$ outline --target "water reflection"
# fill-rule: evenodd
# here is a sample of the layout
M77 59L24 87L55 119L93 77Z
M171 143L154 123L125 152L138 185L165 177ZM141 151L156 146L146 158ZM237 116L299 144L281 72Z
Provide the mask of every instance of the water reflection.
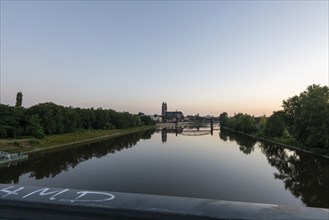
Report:
M257 140L243 135L228 131L229 130L221 129L219 135L220 139L224 140L225 141L229 140L230 141L235 141L239 146L240 151L241 151L246 154L250 154L253 150L254 152L254 147L257 142Z
M168 135L166 134L170 133L174 133L177 137L179 135L192 136L196 136L209 135L207 134L213 135L213 131L215 130L219 130L219 126L213 126L213 124L190 124L182 126L178 126L175 124L174 126L170 126L162 128L162 129L157 131L157 132L161 131L161 137L162 143L166 143L167 141Z
M329 201L328 197L329 193L329 160L325 158L320 157L307 153L301 151L291 150L275 145L263 142L262 142L258 144L258 146L266 157L270 165L276 168L278 170L274 174L274 178L282 180L284 183L286 191L288 189L295 197L300 199L306 206L315 207L329 207ZM253 150L257 142L255 139L237 134L223 129L220 130L220 139L226 141L234 141L240 146L239 149L246 154L250 154Z
M142 132L77 147L72 147L30 159L16 166L5 168L0 168L0 183L16 183L60 187L138 193L205 198L249 202L303 205L329 208L328 200L329 176L329 160L313 155L297 151L293 151L270 144L257 142L255 139L223 130L217 135L211 136L209 127L195 127L187 126L179 130L172 128L164 129L153 135L153 131ZM149 139L151 140L137 142L142 139Z
M80 163L95 157L100 158L108 154L114 154L119 151L133 147L140 139L150 139L155 130L149 130L144 132L134 133L128 136L123 136L107 140L69 148L64 150L49 153L49 155L34 155L34 157L15 166L0 168L0 183L18 183L20 176L26 173L30 173L29 177L31 178L40 179L54 177L63 171L67 171L75 167Z
M166 143L167 141L167 133L168 133L166 128L163 128L161 131L161 137L162 143Z
M176 128L163 128L161 131L161 133L162 143L166 143L167 141L167 137L168 135L166 134L170 133L174 133L177 137L177 135L182 133L184 129L183 127L178 127Z
M308 206L320 207L322 206L329 207L329 201L328 197L329 193L329 167L328 160L319 157L315 157L303 152L284 150L286 149L280 147L262 143L260 146L263 152L266 156L270 164L278 169L278 173L274 173L274 177L283 181L286 189L288 189L295 196L300 199Z

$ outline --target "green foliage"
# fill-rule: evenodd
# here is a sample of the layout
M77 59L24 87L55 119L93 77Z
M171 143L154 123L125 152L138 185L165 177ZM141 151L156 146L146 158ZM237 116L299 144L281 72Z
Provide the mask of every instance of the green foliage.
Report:
M42 126L40 124L41 121L38 115L35 114L31 116L28 121L28 126L27 124L26 130L27 134L31 135L33 137L38 139L42 139L44 136L44 130Z
M285 130L287 134L285 119L286 121L286 116L285 112L281 111L276 111L278 112L274 112L268 119L265 125L264 131L264 135L267 137L279 137L283 136Z
M241 119L241 131L245 132L246 133L253 133L257 131L256 125L254 117L253 117L249 115L245 114Z
M18 107L22 107L23 96L22 92L18 92L16 96L16 102L15 106Z
M235 115L234 117L228 117L225 112L220 115L220 119L221 125L233 130L250 134L254 134L286 144L295 146L297 145L320 152L329 152L329 89L327 86L311 85L303 92L286 100L283 100L283 111L275 111L268 119L264 116L257 118L255 118L249 115L240 113Z
M27 109L9 106L0 104L0 138L31 136L38 139L43 138L45 134L48 135L75 132L81 129L119 129L137 127L144 125L154 125L154 121L148 116L143 115L143 116L134 115L127 112L117 112L113 110L100 108L96 109L91 108L87 109L76 108L60 106L50 102L46 103L42 103L31 107Z
M240 114L237 114L233 117L227 118L227 121L224 118L224 123L226 121L226 126L230 129L235 130L240 132L249 133L253 133L257 132L256 122L253 116L246 114L238 113ZM222 117L222 121L223 119L224 117ZM221 119L221 116L220 117Z
M143 125L154 125L155 123L155 121L149 116L147 116L143 114L141 116L139 113L141 121Z
M17 137L25 135L24 126L25 128L26 122L24 115L25 113L25 108L10 107L12 106L4 105L0 104L0 138L13 137Z
M259 130L264 130L267 123L267 119L265 115L263 117L262 115L259 119L258 125L257 125Z
M220 125L225 127L226 125L227 127L228 119L228 114L225 112L224 112L220 114L219 119Z
M325 148L329 149L329 90L327 86L322 87L318 85L312 85L307 88L307 90L303 92L298 96L295 96L284 101L283 102L284 110L289 117L289 122L290 128L293 132L298 142L309 148Z
M40 123L43 128L44 128L45 134L56 134L63 133L64 129L64 107L55 104L50 102L51 103L44 103L33 106L27 110L28 117L32 117L32 115L38 115L41 120Z

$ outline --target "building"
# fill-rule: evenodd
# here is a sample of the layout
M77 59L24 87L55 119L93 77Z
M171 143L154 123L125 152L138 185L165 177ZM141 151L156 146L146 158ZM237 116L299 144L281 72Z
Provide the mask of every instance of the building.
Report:
M165 115L167 111L167 105L164 101L162 104L162 114L160 115L164 116L165 116Z
M167 104L168 103L164 102L162 104L162 115L163 121L180 121L184 120L184 116L182 112L180 111L167 111Z

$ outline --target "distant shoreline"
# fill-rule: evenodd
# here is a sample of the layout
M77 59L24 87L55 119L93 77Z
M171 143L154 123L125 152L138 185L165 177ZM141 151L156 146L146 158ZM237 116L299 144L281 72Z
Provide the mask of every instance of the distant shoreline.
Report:
M248 136L252 138L254 138L263 141L278 145L284 147L295 150L304 151L302 152L314 154L325 158L328 159L329 159L329 156L322 154L321 154L314 152L301 148L295 147L296 146L291 146L286 144L271 140L260 137L253 135L238 131L233 130L226 127L221 126L221 128L222 128L229 131L240 134Z
M59 150L63 148L74 146L82 144L89 143L112 138L125 135L148 130L154 129L154 126L145 126L141 127L124 129L102 130L92 130L90 131L86 130L74 133L70 133L55 135L50 135L41 140L35 139L25 139L21 141L14 140L6 140L0 139L0 150L11 152L27 154L32 154L52 151ZM8 143L5 148L3 143ZM37 144L30 144L34 141Z

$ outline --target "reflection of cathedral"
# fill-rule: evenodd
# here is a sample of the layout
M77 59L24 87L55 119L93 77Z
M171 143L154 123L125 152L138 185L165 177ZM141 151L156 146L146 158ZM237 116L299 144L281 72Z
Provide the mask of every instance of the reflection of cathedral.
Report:
M161 134L162 134L161 139L162 139L162 143L166 143L167 141L167 129L162 129Z
M166 143L167 141L167 133L172 133L176 135L177 136L178 134L182 134L182 133L184 129L183 127L180 127L176 128L163 128L161 131L161 135L162 143Z
M183 120L184 118L184 116L182 112L180 111L176 111L178 110L174 111L170 112L171 111L167 111L167 104L168 103L164 102L162 104L162 118L165 120L174 120L172 119Z

